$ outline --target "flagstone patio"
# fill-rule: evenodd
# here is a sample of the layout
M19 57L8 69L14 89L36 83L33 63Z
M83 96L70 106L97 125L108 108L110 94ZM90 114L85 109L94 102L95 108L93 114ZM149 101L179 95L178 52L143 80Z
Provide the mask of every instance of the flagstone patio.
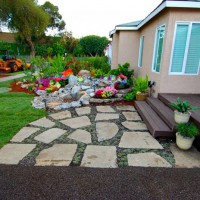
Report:
M132 166L151 167L183 167L187 168L200 167L200 153L193 148L188 151L182 151L177 148L173 140L165 139L161 139L157 140L152 137L148 131L146 126L138 114L133 106L127 106L123 105L117 106L110 106L92 106L77 108L71 108L62 112L51 113L46 117L31 123L22 129L11 139L10 143L0 149L0 164L16 164L30 166L47 166L51 165L56 166L77 166L86 167L111 168Z

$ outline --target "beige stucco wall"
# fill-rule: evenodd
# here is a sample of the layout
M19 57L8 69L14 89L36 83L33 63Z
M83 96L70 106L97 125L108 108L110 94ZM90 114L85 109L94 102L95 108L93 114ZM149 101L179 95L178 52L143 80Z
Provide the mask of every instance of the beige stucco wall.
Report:
M113 36L112 39L112 56L111 67L112 69L117 68L118 62L118 55L119 41L119 33L116 32Z

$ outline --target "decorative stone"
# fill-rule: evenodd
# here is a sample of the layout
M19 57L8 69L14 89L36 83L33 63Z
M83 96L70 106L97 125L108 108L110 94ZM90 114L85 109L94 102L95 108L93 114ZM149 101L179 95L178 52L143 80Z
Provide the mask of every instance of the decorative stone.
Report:
M36 144L8 144L6 145L0 149L0 164L17 164L36 147Z
M70 119L59 121L62 123L74 129L75 129L91 125L90 119L86 116L81 116L83 117L78 117Z
M38 128L30 127L25 127L21 129L11 140L11 142L21 142L25 139L27 138L31 135L41 129Z
M46 144L50 143L59 137L63 135L66 131L58 128L54 128L50 129L36 136L34 139L40 142L46 143Z
M155 139L147 132L124 132L122 136L121 140L119 144L119 147L124 148L130 148L147 149L163 149L163 148L156 139Z
M128 129L131 130L147 130L147 129L146 125L142 122L134 122L124 121L126 122L122 122L122 125Z
M78 76L86 77L91 76L91 75L90 71L86 70L80 70L78 74Z
M56 120L58 120L66 118L71 118L71 112L66 110L67 111L64 111L56 113L49 115L51 117Z
M30 125L32 125L46 128L50 128L54 126L55 124L55 123L44 117L45 118L42 118L33 122L30 123Z
M119 129L117 125L115 123L105 122L99 122L97 123L96 124L96 128L98 140L99 142L101 141L108 140L112 138L117 134Z
M141 119L137 112L123 112L121 113L125 116L126 120L141 120Z
M172 152L174 156L175 162L175 167L182 168L196 168L196 167L200 168L200 152L198 152L193 146L190 150L184 151L185 150L181 150L175 145L177 144L170 144L170 149Z
M77 144L56 144L51 147L47 149L42 150L36 159L36 166L69 166L73 158L77 148Z
M96 116L95 121L110 120L119 119L119 114L114 114L100 113L102 114L98 113Z
M81 107L81 105L80 101L75 101L71 102L71 107Z
M83 90L91 89L90 88L90 86L82 85L81 88Z
M81 164L81 166L86 167L103 168L116 168L117 166L116 161L117 163L116 147L114 146L104 146L88 145L86 148Z
M135 106L131 106L122 105L115 107L119 110L124 111L136 111L134 107Z
M77 85L73 86L72 90L71 91L71 95L73 99L78 100L79 100L81 96L80 91L80 86L75 86Z
M91 108L89 107L84 107L80 108L77 108L75 109L77 114L80 116L81 115L86 115L91 113Z
M72 104L70 103L64 103L59 106L61 109L67 109L72 107Z
M52 108L53 108L62 104L61 102L49 102L48 104L47 102L47 107Z
M80 142L87 144L91 143L92 142L91 138L91 134L88 132L84 130L78 129L77 130L70 134L68 137L69 138L77 141Z
M100 112L110 113L111 112L117 112L110 106L96 106L97 111Z
M59 96L61 99L65 101L73 99L72 98L72 97L70 93L61 93Z
M68 82L70 86L73 86L78 84L77 79L77 77L73 75L70 75L69 78Z
M128 165L131 166L148 167L168 167L166 168L172 167L165 159L158 155L152 152L148 152L146 153L129 154L127 155L128 161Z
M80 99L80 101L82 104L83 105L89 105L90 96L86 93L87 94L82 95Z

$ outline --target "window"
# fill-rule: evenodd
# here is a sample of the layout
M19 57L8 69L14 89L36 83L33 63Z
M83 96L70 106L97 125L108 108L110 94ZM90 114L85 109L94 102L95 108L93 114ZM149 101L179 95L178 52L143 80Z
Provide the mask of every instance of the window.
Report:
M143 35L140 39L139 53L138 63L138 67L142 67L142 63L143 51L144 37Z
M153 64L152 68L154 72L160 72L161 62L163 47L164 38L165 32L165 25L162 26L158 28L157 27L155 39L154 49Z
M198 74L200 62L200 23L178 23L176 26L176 30L172 55L170 73L173 74Z

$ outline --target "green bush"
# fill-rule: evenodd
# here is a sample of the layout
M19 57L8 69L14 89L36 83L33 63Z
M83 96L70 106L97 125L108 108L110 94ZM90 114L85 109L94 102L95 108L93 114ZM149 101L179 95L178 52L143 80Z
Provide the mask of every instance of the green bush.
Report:
M179 124L178 124L176 128L177 128L177 131L184 137L189 137L191 138L197 136L199 133L199 131L197 127L192 123L181 123Z
M140 77L135 78L134 90L137 92L139 92L143 93L147 92L148 86L148 77L146 74L146 78Z

